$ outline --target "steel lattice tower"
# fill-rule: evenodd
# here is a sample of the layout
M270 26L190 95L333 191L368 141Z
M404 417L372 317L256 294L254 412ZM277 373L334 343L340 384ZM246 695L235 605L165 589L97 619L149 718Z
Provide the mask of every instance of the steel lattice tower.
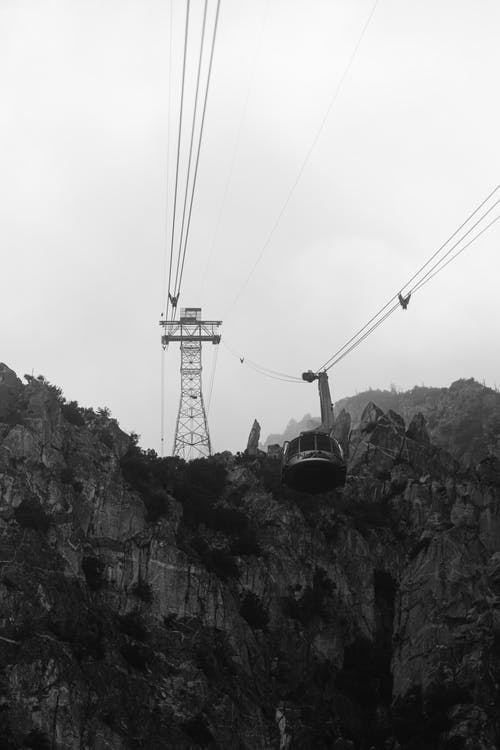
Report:
M164 329L162 344L165 348L170 342L181 342L181 391L179 408L176 424L173 455L188 459L197 455L204 457L211 455L211 448L209 432L202 390L202 342L220 343L219 327L222 321L201 321L201 308L186 308L181 310L180 321L171 321L161 320L160 324Z

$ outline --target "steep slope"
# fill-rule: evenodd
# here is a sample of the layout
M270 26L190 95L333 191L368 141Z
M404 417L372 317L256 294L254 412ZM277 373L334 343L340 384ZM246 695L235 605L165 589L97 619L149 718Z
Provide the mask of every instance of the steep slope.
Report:
M1 747L115 750L143 748L281 748L389 749L492 750L500 743L498 712L500 673L500 464L492 454L474 467L466 466L431 441L422 415L407 423L397 414L369 404L349 440L349 477L344 491L316 497L294 493L281 487L278 464L261 456L253 459L226 454L188 464L141 451L108 415L65 403L57 388L32 378L25 386L4 366L0 368L0 572Z

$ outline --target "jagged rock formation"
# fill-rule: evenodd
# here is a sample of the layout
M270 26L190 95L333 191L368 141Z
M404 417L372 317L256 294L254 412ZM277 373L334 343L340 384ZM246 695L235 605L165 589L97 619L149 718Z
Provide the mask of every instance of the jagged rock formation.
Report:
M246 451L249 456L255 456L257 455L261 430L259 422L255 419L249 434Z
M500 650L500 464L493 454L472 469L433 443L422 415L406 423L400 415L369 404L349 439L348 481L344 491L323 496L300 495L280 486L279 463L258 453L256 458L226 454L188 464L141 451L108 415L66 403L56 387L30 377L26 386L0 366L0 746L6 750L24 747L64 750L186 749L195 748L382 750L492 750L499 746Z
M408 422L418 413L424 415L431 440L465 463L474 463L493 453L500 458L500 393L477 382L473 378L457 380L447 388L437 388L418 386L409 391L399 393L394 387L390 390L370 390L339 401L335 404L335 411L337 415L344 409L351 414L353 425L358 425L362 414L368 402L374 402L385 411L391 409L397 412Z
M342 419L342 413L348 413L353 426L358 426L363 412L368 403L372 402L385 411L392 410L399 414L408 422L419 413L425 418L428 432L433 442L446 450L466 464L474 464L492 454L500 458L500 393L470 378L457 380L447 388L435 388L416 385L412 390L404 392L397 391L394 387L390 390L369 390L336 402L334 411L337 420ZM302 430L309 429L319 424L320 420L307 414L299 423L291 419L283 435L275 434L269 436L265 444L290 440Z
M346 458L348 458L349 452L349 443L351 428L351 419L350 414L343 409L337 416L335 419L333 434L340 444Z

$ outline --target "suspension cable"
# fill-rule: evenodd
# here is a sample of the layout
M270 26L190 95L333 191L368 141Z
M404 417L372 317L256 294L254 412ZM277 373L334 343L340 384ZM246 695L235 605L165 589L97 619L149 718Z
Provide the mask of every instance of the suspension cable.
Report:
M245 360L245 364L251 369L255 372L270 379L297 384L307 382L295 376L287 377L283 377L272 374L270 372L261 369L252 364L252 363Z
M417 278L417 277L444 248L468 223L494 195L500 188L500 184L498 184L489 194L474 210L455 231L412 276L400 290L404 290L413 281ZM490 208L482 217L483 219L491 210ZM493 207L499 202L497 200ZM393 298L396 299L397 295Z
M173 0L171 0L170 5L169 45L169 51L168 66L169 70L168 77L168 97L167 120L167 142L166 165L166 190L165 213L165 242L164 255L163 284L161 306L162 313L166 310L168 297L167 280L167 264L169 223L169 201L168 196L170 181L170 152L171 130L171 88L172 46Z
M441 271L456 258L476 240L500 219L500 213L485 227L480 231L465 245L453 255L443 264L429 276L417 284L412 293L414 294L420 290L424 286Z
M429 264L468 223L480 210L500 188L500 183L490 193L474 210L466 219L413 275L413 276L400 287L401 291L407 289L413 280L414 281ZM365 325L361 328L341 347L315 372L319 372L328 369L339 360L338 357L343 351L349 347L348 351L353 350L348 346L357 339L394 301L398 299L398 293L396 293L386 304L375 313ZM424 276L418 283L424 279L464 239L491 211L500 201L498 198L495 202L478 220L445 254ZM391 309L391 313L399 306L399 302ZM369 328L371 332L375 328ZM410 293L414 290L410 288ZM364 340L364 335L361 340Z
M444 263L442 264L430 275L430 270L426 275L412 290L412 294L417 292L435 276L457 257L468 247L483 234L494 224L500 219L500 214L484 227L467 243ZM357 340L346 350L332 361L325 369L326 371L330 369L356 348L380 325L394 312L399 308L399 300L387 313L365 332L363 336ZM459 242L466 236L464 235Z
M421 284L432 272L436 268L441 265L442 261L466 238L482 221L500 202L500 198L495 201L495 202L468 230L452 247L448 249L446 253L435 263L417 283L411 290L413 292L415 288Z
M180 295L188 240L192 214L193 204L196 186L201 148L209 90L211 78L214 54L220 7L220 0L217 0L217 4L213 32L205 93L197 150L190 201L186 231L184 241L183 254L178 286L176 290L176 297Z
M212 367L210 382L209 389L209 393L207 405L207 417L208 417L210 410L212 399L212 395L213 391L216 372L218 357L219 350L219 346L217 346L214 356Z
M397 294L352 337L320 368L315 373L329 370L355 349L401 306ZM463 241L485 218L500 202L500 197L480 217L447 251L417 282L411 289L412 294L417 292L500 219L500 214L487 224L453 255L448 257L452 251L460 245ZM261 375L285 382L304 382L303 380L295 376L268 368L240 355L227 341L223 341L228 351L251 369ZM438 250L429 258L402 288L406 288L436 256L458 233L498 190L500 186L499 184L489 195L469 216ZM396 300L395 304L389 307Z
M395 305L386 312L383 317L376 322L364 333L362 337L357 340L348 348L336 358L326 367L321 368L322 371L327 371L339 362L359 345L391 315L399 308L399 300Z
M221 341L228 351L236 358L240 360L241 364L245 364L253 370L267 377L288 382L294 382L303 383L302 378L268 368L246 357L239 353L228 343L225 338Z
M180 153L182 129L183 113L185 86L186 59L187 55L189 22L190 0L187 0L186 13L182 74L181 95L178 134L174 194L170 251L169 275L168 282L168 292L165 319L168 320L168 310L170 298L171 282L174 241L177 200L180 159Z
M289 374L278 371L273 370L264 366L260 365L254 361L248 358L245 358L245 362L250 366L264 374L272 375L294 381L303 382L302 378Z
M180 232L179 247L174 285L174 291L177 287L178 277L180 267L181 253L183 242L188 194L190 179L196 118L198 109L198 104L200 80L202 62L205 36L207 9L209 0L205 0L202 26L200 47L198 63L194 104L189 150L187 171L183 204L181 228Z
M353 351L373 332L399 308L400 305L399 300L380 318L370 320L373 324L366 330L365 330L369 324L362 329L363 334L360 338L353 337L347 342L350 346L345 345L337 352L335 357L330 358L327 364L320 369L323 371L328 371ZM418 291L457 257L500 219L500 213L476 234L471 240L463 246L443 263L442 262L443 258L439 263L434 265L427 273L412 289L412 295ZM447 254L461 243L466 236L481 222L488 213L492 210L493 207L483 214L481 218L469 229L451 249ZM273 377L262 370L261 374ZM500 202L500 199L494 204L495 205ZM387 304L383 310L387 308Z

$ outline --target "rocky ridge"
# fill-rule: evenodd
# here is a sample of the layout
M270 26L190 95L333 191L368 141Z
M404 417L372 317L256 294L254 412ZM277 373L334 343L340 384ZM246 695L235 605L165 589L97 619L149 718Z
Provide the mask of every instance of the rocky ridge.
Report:
M188 464L142 451L105 411L96 413L65 402L58 388L32 377L25 386L8 368L0 365L0 747L41 749L232 748L309 748L409 750L492 750L499 746L500 648L500 465L493 452L474 464L464 463L433 442L422 414L406 423L400 415L368 403L357 427L351 431L347 414L337 423L349 458L347 488L324 496L299 495L281 487L278 462L262 457L221 455Z
M416 414L423 414L431 440L465 463L473 464L491 453L500 456L500 392L482 384L472 378L456 380L448 387L416 386L408 391L400 391L394 386L389 390L371 389L337 401L334 406L337 419L343 410L349 414L353 426L358 426L367 405L372 401L385 411L391 410L397 412L409 423ZM301 421L290 420L283 434L273 434L268 437L265 445L289 439L302 430L311 429L319 424L319 418L306 414Z

